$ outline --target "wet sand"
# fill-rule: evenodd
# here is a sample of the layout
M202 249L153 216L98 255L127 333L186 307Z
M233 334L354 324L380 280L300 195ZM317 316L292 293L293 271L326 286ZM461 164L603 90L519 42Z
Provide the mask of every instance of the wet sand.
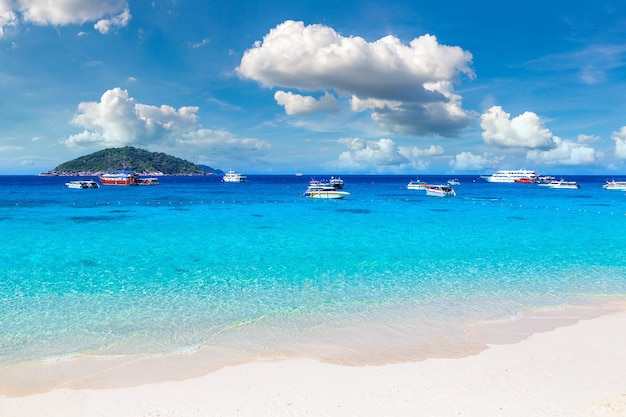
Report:
M38 393L14 392L5 384L0 399L1 414L6 417L29 416L228 416L290 415L359 416L546 416L576 417L581 416L625 416L626 409L626 312L616 310L609 309L566 309L561 312L534 312L512 320L477 325L469 330L488 343L487 347L465 357L431 358L415 362L351 366L323 362L318 359L290 358L258 361L211 370L202 369L195 371L202 376L190 377L199 357L190 355L172 368L172 358L158 358L147 366L145 361L131 362L112 368L103 363L99 369L92 360L84 362L84 366L95 366L88 379L80 371L74 381L69 374L64 386ZM66 372L81 368L80 362L72 361ZM162 371L180 368L164 381Z

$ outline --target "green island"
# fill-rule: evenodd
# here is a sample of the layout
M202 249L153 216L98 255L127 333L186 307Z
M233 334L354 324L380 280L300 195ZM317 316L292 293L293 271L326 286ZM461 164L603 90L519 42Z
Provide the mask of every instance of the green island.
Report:
M108 171L121 170L133 171L143 175L210 175L223 173L222 171L203 165L198 165L183 159L158 152L151 152L138 148L127 146L119 148L110 148L99 151L62 163L52 170L39 174L43 176L96 176Z

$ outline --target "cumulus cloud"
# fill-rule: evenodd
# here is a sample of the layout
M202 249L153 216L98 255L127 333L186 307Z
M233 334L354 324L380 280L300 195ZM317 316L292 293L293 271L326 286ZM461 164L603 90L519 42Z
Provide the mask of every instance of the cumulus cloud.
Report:
M197 107L182 107L177 110L170 106L164 105L159 107L137 103L134 98L128 96L128 92L119 88L115 88L105 92L102 96L100 102L84 102L79 104L77 112L70 123L85 128L84 132L69 137L64 143L69 146L91 146L97 144L103 146L123 146L131 144L147 144L166 141L174 134L189 130L197 125Z
M335 97L327 92L319 100L314 97L301 95L289 92L281 91L277 91L274 96L277 103L285 107L285 112L289 115L298 115L315 113L322 110L331 111L337 111Z
M3 32L3 27L17 24L19 14L22 21L42 25L57 25L80 24L92 21L98 21L94 27L102 33L106 33L113 27L127 25L131 17L127 0L61 0L52 2L48 0L0 0L0 36Z
M197 157L199 153L209 154L214 162L244 157L253 157L264 153L270 148L268 143L255 139L240 139L225 131L206 129L198 125L197 116L198 107L188 106L177 108L167 105L156 106L139 103L124 90L116 88L104 92L99 102L81 102L71 123L85 130L62 141L69 147L85 147L102 148L132 145L165 148L176 148L177 152L187 152Z
M549 165L587 165L596 163L600 154L584 143L597 141L599 137L588 135L578 135L578 141L565 140L553 135L534 112L526 112L513 118L499 106L493 106L482 115L480 121L481 128L484 130L482 134L483 140L488 144L503 148L511 147L524 148L528 149L526 159L533 162Z
M483 130L482 136L484 141L488 144L504 148L509 147L518 147L534 149L549 149L555 146L551 131L545 127L543 123L535 113L531 112L526 112L511 119L510 114L505 112L500 106L493 106L484 113L480 118L480 125Z
M346 146L348 150L340 154L338 162L338 168L358 170L377 171L396 171L408 168L426 169L429 164L427 157L444 154L443 148L439 146L431 146L426 149L421 149L414 147L402 147L397 145L393 140L386 138L379 139L378 141L367 140L359 138L344 138L337 141Z
M527 157L528 160L549 165L587 165L595 163L597 159L596 151L592 148L583 144L571 141L565 140L555 136L553 139L556 146L552 149L545 151L535 149L528 152Z
M472 55L458 47L441 45L433 35L424 35L412 40L407 46L394 36L386 36L374 42L368 42L360 37L344 37L325 25L313 25L305 26L303 22L286 21L274 28L251 48L245 52L237 71L241 77L256 80L264 86L290 88L306 91L335 91L339 96L351 97L352 110L370 110L375 121L392 131L416 134L434 134L452 136L469 123L469 115L461 108L461 97L453 93L452 85L464 74L470 77L475 76L470 66Z
M626 125L618 131L612 133L612 138L615 142L615 156L620 159L626 159Z
M358 138L339 139L339 142L347 146L348 150L339 155L340 166L346 168L362 168L381 165L386 166L392 165L395 166L405 164L409 162L408 158L399 152L397 145L390 139L381 139L378 141L370 141Z
M454 157L449 163L449 166L456 171L479 171L485 168L497 166L500 161L498 158L490 154L476 155L470 152L461 152Z

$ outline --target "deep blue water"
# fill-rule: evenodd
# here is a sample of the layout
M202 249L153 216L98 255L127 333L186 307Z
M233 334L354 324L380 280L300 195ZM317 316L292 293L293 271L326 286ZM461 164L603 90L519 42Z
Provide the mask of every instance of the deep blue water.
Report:
M281 355L336 344L350 346L351 340L368 341L368 334L392 331L403 334L410 349L420 350L420 343L427 343L436 323L461 323L510 317L526 309L561 306L596 296L626 295L626 192L602 190L607 177L567 177L582 184L580 190L551 190L532 185L487 183L471 176L460 177L456 198L427 197L423 191L405 190L411 176L343 176L351 196L338 202L301 198L310 177L250 175L248 184L228 184L215 177L162 177L158 187L103 187L93 190L73 190L62 187L68 177L0 176L0 367L82 355L158 355L208 348L241 349L241 355L251 357ZM447 176L419 176L427 182L446 182Z

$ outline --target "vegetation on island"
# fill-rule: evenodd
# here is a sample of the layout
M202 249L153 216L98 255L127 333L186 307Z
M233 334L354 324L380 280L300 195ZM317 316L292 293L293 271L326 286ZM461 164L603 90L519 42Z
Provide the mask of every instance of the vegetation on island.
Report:
M119 148L112 148L106 149L62 163L46 174L51 175L97 175L104 172L114 170L126 170L155 175L208 175L221 172L210 167L197 165L189 161L162 153L152 152L129 146Z

